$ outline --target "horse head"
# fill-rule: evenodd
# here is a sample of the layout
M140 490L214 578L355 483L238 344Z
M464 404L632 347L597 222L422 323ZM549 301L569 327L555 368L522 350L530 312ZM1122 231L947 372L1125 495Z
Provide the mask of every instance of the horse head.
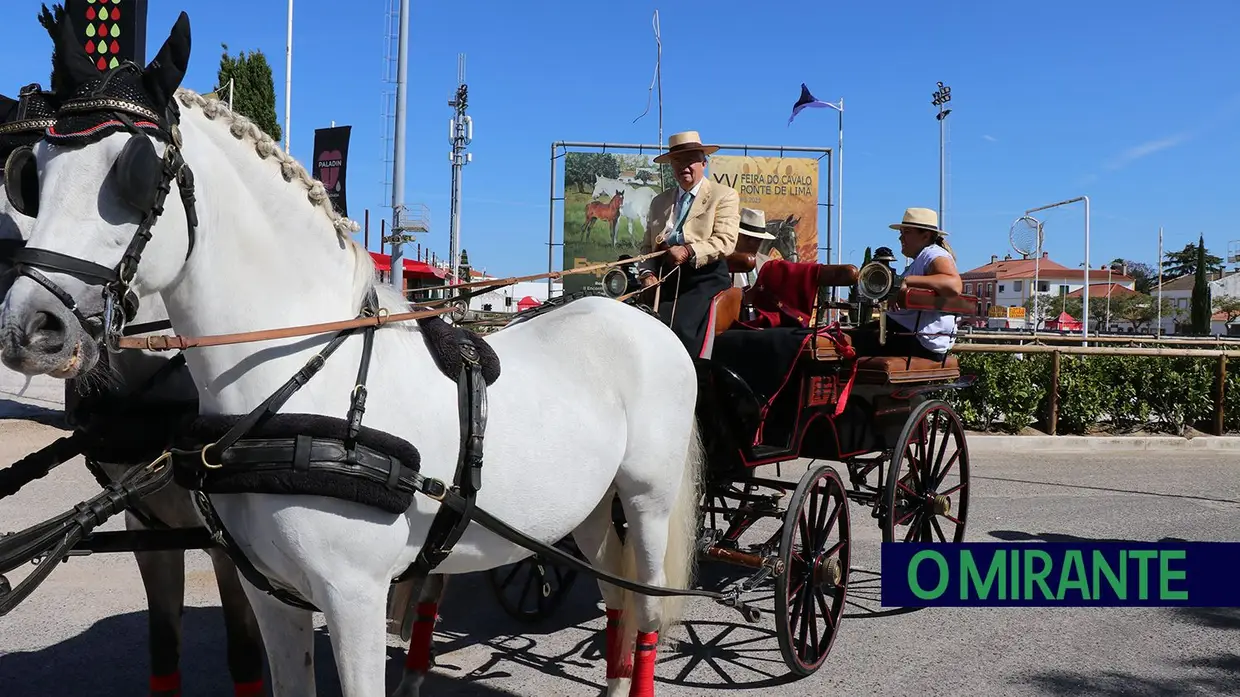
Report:
M766 231L776 239L764 241L760 248L760 252L769 254L772 249L776 250L781 258L791 261L798 261L798 244L796 227L800 221L794 214L789 214L786 219L769 221L766 225Z

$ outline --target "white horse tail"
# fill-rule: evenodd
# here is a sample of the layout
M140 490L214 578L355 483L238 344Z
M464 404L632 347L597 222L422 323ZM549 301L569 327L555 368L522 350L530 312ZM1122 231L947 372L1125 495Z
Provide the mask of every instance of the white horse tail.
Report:
M697 569L697 543L700 533L700 501L703 470L705 458L696 418L693 418L680 486L668 522L668 535L663 567L665 579L662 586L674 589L689 589L694 582ZM637 605L641 600L640 595L628 590L623 592L623 610L620 629L622 638L621 655L630 656L637 631ZM664 643L666 631L681 621L686 596L666 596L660 598L659 620L660 644ZM632 541L622 547L620 576L630 579L636 578L636 561ZM608 537L608 544L620 544L613 529Z
M700 517L702 479L705 457L696 418L693 418L680 489L669 520L668 546L665 554L666 586L671 588L686 589L692 585L696 576L698 556L697 549L701 526ZM661 627L670 628L681 621L686 596L669 596L664 598L661 613Z

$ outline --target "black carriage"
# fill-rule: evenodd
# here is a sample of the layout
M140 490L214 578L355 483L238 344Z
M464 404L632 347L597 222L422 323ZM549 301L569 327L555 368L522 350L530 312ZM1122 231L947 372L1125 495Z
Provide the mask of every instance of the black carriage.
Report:
M826 320L831 311L867 318L876 309L880 323L887 307L940 310L966 317L976 314L977 297L940 297L929 291L903 289L886 256L859 270L853 265L791 264L785 283L798 279L799 292L773 286L768 273L746 290L734 286L715 297L711 310L712 339L696 362L699 379L698 421L708 462L702 502L701 558L749 568L754 572L737 583L746 592L772 580L775 588L775 622L781 653L790 671L801 676L815 673L829 653L846 600L851 553L849 500L867 509L880 528L883 542L916 541L962 542L968 510L969 456L962 422L949 403L931 394L970 385L952 354L942 361L906 356L853 357L849 332ZM504 610L522 620L535 621L552 614L576 576L537 556L488 574ZM759 476L758 467L811 459L798 482ZM615 272L605 280L607 294L621 297L634 291L634 278ZM743 543L741 537L769 518L779 525L756 542ZM728 263L733 273L753 270L754 256L733 254ZM828 300L831 288L851 288L859 302L839 303ZM847 484L836 467L820 461L842 463Z

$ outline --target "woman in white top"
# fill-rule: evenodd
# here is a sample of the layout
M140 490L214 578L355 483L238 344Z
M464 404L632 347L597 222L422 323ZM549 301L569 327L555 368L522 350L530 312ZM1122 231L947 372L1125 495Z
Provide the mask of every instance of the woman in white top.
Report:
M953 297L962 294L963 284L955 264L954 254L945 239L947 233L939 229L937 212L924 208L907 208L902 223L890 225L892 229L898 230L902 253L913 261L905 270L901 287L931 290L944 297ZM956 315L931 310L892 309L887 311L887 332L885 345L880 346L878 340L878 321L873 321L851 331L853 346L859 355L915 356L942 360L953 346L957 323Z

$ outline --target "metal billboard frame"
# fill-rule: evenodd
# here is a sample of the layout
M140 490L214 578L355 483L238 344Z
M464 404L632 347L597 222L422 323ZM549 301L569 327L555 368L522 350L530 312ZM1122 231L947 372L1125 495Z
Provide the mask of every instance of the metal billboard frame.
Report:
M556 242L555 226L556 218L556 202L566 200L562 191L557 197L557 160L567 155L570 148L577 151L597 149L601 154L611 150L634 151L638 154L659 154L665 150L664 146L656 144L639 144L592 142L555 141L551 144L550 161L549 213L548 224L548 274L555 272L555 247L563 247L563 241ZM826 204L822 200L820 187L818 208L826 208L826 246L817 245L818 252L826 251L828 264L831 257L831 210L836 204L832 197L833 189L833 157L836 149L828 147L748 145L742 144L718 144L718 153L737 151L742 155L748 155L752 152L775 153L817 153L819 162L825 157L829 160L826 172ZM553 279L548 277L548 299L553 298ZM818 235L819 243L823 238L823 231L820 227Z

